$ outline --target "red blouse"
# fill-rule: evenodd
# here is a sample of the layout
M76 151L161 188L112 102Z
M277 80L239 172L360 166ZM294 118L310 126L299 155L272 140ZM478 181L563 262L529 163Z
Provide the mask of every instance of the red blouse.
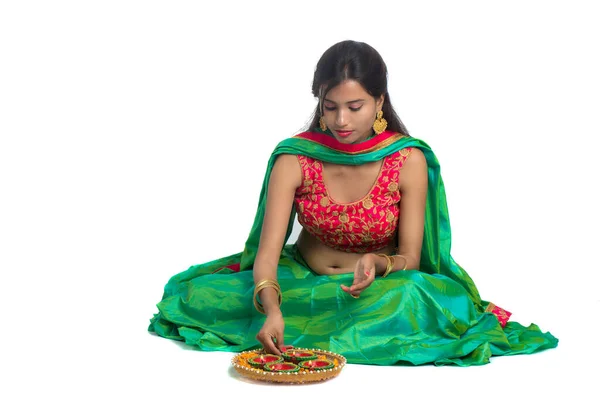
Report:
M360 200L350 203L339 203L334 201L329 194L323 180L323 167L321 161L301 155L297 156L302 169L303 183L296 191L294 199L299 222L307 231L329 247L346 252L361 253L371 252L385 247L396 238L399 213L399 204L401 197L399 190L399 176L400 170L413 148L408 147L388 156L384 160L379 174L370 191Z

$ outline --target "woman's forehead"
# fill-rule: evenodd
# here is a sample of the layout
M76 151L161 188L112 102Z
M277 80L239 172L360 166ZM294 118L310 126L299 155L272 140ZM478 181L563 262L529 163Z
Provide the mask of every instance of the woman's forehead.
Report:
M325 101L341 104L350 103L369 100L371 97L366 91L360 83L354 80L345 80L330 90L325 97Z

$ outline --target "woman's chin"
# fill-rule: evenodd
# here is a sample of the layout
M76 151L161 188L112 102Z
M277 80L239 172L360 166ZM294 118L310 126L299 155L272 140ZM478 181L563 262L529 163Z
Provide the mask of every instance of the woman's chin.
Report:
M355 142L351 137L343 138L342 138L338 136L335 137L338 142L346 144L351 144Z
M350 135L345 137L343 137L337 134L334 134L334 136L338 142L345 144L353 144L360 143L366 140L368 136L362 136L354 132Z

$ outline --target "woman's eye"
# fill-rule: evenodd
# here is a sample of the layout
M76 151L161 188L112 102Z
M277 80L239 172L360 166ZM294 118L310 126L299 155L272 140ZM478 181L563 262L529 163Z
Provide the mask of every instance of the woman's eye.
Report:
M363 106L356 108L349 107L350 110L354 112L359 111L362 107ZM337 108L333 107L325 106L324 108L329 111L333 111Z

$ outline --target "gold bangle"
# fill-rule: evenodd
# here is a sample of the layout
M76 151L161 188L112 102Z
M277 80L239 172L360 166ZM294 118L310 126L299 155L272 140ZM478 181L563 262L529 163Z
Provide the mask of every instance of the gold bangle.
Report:
M281 289L279 285L275 280L265 279L256 284L255 287L253 297L253 302L256 309L261 313L265 314L264 308L260 302L257 298L257 296L261 290L270 287L274 289L278 293L279 303L280 306L282 302L282 294Z
M403 258L405 262L403 267L402 269L403 271L406 270L408 263L408 261L406 257L402 255L398 255L400 254L392 256L395 257L399 257Z
M265 279L256 284L254 291L254 299L256 303L256 298L258 293L265 288L270 287L271 287L276 290L279 296L279 303L281 304L282 297L281 290L280 286L279 285L276 281L268 279Z
M379 256L385 257L387 262L386 269L382 277L383 278L387 277L388 274L392 271L393 267L393 259L389 256L385 254L376 254Z
M277 281L269 279L265 279L263 280L258 282L255 286L255 293L256 293L260 292L263 288L268 287L273 287L279 289L280 289L280 287Z
M256 287L254 293L253 298L253 302L256 309L261 313L265 314L265 312L264 308L260 302L258 296L259 292L264 289L268 287L270 287L274 289L278 294L279 300L279 305L281 305L282 301L282 295L280 287L276 285L270 283L266 283L264 284Z

